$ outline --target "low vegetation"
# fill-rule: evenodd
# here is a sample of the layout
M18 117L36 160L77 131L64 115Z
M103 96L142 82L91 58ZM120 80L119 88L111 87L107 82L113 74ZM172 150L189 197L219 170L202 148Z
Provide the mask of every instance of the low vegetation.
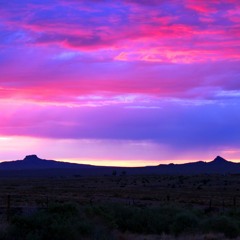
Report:
M74 176L67 178L60 177L56 178L34 178L0 179L0 240L35 240L50 239L59 240L63 239L72 240L78 239L88 240L92 239L107 240L159 240L171 240L175 239L182 240L213 240L240 239L240 194L239 189L240 175L228 175L160 176L131 176L126 175L122 176L116 176L88 177Z
M122 233L122 239L128 239L129 234L135 234L135 236L165 236L166 240L168 235L173 237L193 236L197 236L213 234L217 236L225 236L221 239L234 238L240 236L240 212L236 210L222 213L206 215L204 211L198 209L192 208L187 209L176 205L167 205L159 207L154 207L140 208L136 206L125 206L120 204L98 205L93 205L80 206L74 203L55 203L48 206L50 207L43 209L37 209L33 212L28 214L19 212L12 216L8 224L4 225L2 220L0 231L0 239L5 240L20 240L24 239L29 240L42 240L49 239L62 240L97 239L101 240L108 239L120 239L118 234ZM128 237L124 238L124 234Z

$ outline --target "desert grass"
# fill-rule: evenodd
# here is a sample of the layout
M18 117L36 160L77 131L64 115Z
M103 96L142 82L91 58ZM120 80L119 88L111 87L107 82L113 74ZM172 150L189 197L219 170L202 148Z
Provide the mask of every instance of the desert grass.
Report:
M225 234L210 233L206 234L190 235L186 235L177 237L170 235L165 234L157 235L141 235L137 234L125 233L115 232L115 236L114 234L116 240L231 240L231 238L228 238L223 235ZM236 240L240 240L240 237L236 237L238 238L233 238Z
M167 175L137 176L107 176L85 177L78 176L47 178L33 178L29 179L19 178L8 178L0 180L0 233L19 234L18 223L24 222L27 227L29 223L35 230L34 221L42 217L50 222L56 218L66 231L66 234L69 238L69 231L77 236L79 230L75 233L75 228L69 223L73 221L84 223L80 228L81 239L92 239L99 234L99 239L144 239L148 240L157 239L187 239L202 239L209 240L234 238L239 240L240 232L240 175L217 175L203 175L187 176L179 175L171 176ZM64 208L70 202L76 207L77 215L67 217L66 223L62 222L58 212L54 212L58 217L48 212L54 204ZM41 240L42 233L36 233L34 229L29 238L34 236ZM10 208L10 222L6 221L7 208ZM43 225L41 231L49 231ZM171 227L163 224L167 222ZM36 226L41 226L41 221ZM53 228L59 229L53 224ZM81 231L87 231L83 235ZM10 201L7 200L10 195ZM72 237L71 239L79 239Z

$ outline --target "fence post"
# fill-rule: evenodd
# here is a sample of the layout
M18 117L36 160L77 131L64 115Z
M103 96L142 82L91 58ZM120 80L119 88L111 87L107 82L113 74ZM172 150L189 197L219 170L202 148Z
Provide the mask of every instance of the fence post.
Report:
M213 210L212 209L212 199L210 199L209 204L209 209Z
M236 210L236 196L234 196L233 199L233 205L235 212Z
M49 208L49 199L47 195L46 201L47 209Z
M225 201L223 199L222 204L222 208L224 212L225 210Z
M9 195L7 195L7 219L8 223L10 219L10 215L11 201L11 196Z

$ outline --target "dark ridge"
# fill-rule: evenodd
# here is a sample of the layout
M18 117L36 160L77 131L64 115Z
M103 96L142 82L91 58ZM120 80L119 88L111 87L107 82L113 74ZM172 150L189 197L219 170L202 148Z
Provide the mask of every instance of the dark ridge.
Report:
M218 156L211 162L214 163L228 163L228 161L220 156Z
M28 155L22 160L25 161L37 161L41 160L40 161L44 159L41 159L36 155Z
M211 162L206 162L200 161L181 164L161 164L156 166L136 167L118 167L96 166L92 165L61 162L53 160L47 160L39 158L37 155L27 155L23 160L19 160L7 162L0 163L0 177L9 176L13 177L20 176L34 176L32 177L41 176L62 176L69 175L71 176L76 175L80 176L101 175L112 176L114 171L119 177L121 174L134 175L145 175L160 174L179 175L210 174L240 174L240 163L235 163L218 156Z

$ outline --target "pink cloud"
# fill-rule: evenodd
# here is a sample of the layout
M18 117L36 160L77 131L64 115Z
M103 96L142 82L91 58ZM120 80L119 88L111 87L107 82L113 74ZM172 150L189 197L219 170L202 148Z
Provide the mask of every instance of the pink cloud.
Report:
M215 6L214 8L214 4L218 3L220 1L214 1L214 0L210 2L211 1L201 1L187 0L187 5L186 3L187 8L188 8L200 13L206 14L214 12L218 11L217 10Z
M119 59L124 55L124 60L128 60L127 56L134 55L140 57L133 59L142 61L177 62L188 63L198 61L216 61L224 59L239 59L238 41L235 36L238 36L238 26L233 24L230 26L214 27L214 21L219 20L213 14L212 10L215 9L221 11L222 5L215 1L210 3L201 1L192 1L188 0L186 6L199 12L210 14L199 17L202 24L190 23L191 21L185 23L180 19L189 14L182 11L182 15L166 15L163 8L158 10L153 7L145 11L145 5L154 6L159 2L152 2L148 4L145 2L127 1L122 5L128 8L125 20L121 15L121 12L117 12L118 5L111 3L111 5L115 11L103 15L104 9L99 8L96 15L96 9L86 11L83 9L80 11L87 12L88 18L83 17L74 13L71 18L59 18L52 8L45 9L46 12L52 13L53 17L49 18L38 17L36 13L37 9L33 7L33 14L29 16L27 15L19 21L15 21L10 15L4 22L6 26L24 31L27 36L23 41L34 46L43 46L47 47L56 46L63 48L89 52L104 49L110 49L116 52L114 59ZM227 44L223 49L221 45L217 49L218 43L224 41L231 41L231 45ZM228 10L228 15L236 18L236 13L232 10ZM68 3L64 2L67 9L73 1ZM80 7L85 6L86 2L82 2L82 4L76 4ZM141 53L151 51L150 55ZM124 50L119 53L117 51L120 49ZM97 4L103 4L100 0ZM176 5L179 9L182 5ZM191 50L185 50L191 46ZM231 54L232 48L235 53Z

